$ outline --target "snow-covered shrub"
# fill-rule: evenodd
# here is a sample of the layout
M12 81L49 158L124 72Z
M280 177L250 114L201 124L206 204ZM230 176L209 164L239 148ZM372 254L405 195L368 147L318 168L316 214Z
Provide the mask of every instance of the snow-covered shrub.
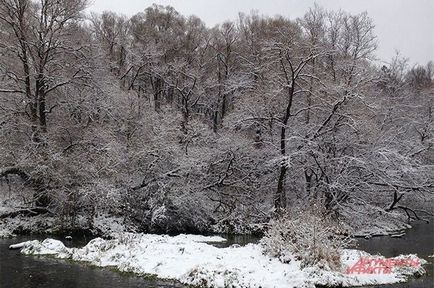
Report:
M273 257L277 257L281 262L288 262L292 260L300 260L303 266L307 266L318 265L323 268L330 269L338 269L340 266L340 255L339 250L348 247L352 242L352 238L343 234L346 234L338 223L315 205L311 209L303 210L286 211L278 217L271 221L269 228L265 236L261 241L265 253Z

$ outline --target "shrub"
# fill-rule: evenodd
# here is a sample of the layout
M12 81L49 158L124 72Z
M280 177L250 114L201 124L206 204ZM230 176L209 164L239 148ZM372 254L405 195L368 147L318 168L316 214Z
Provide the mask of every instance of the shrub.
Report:
M280 216L270 222L270 226L265 236L261 241L265 253L273 257L277 257L281 261L286 263L292 260L300 260L303 267L308 266L318 265L322 268L329 269L340 269L340 255L339 250L348 247L352 242L352 238L343 230L339 224L323 211L316 206L318 205L313 205L313 207L307 210L284 211Z

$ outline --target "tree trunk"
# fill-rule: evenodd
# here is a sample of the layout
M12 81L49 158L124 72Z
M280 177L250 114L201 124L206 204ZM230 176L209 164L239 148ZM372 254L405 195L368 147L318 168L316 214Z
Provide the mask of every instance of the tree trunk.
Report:
M31 88L31 81L30 70L27 51L26 42L25 38L23 36L20 40L21 50L22 55L21 60L23 67L26 97L29 101L30 117L31 124L32 134L31 138L32 142L39 143L38 129L37 104L36 98L32 97Z
M47 208L50 203L51 199L45 194L45 187L43 179L35 179L30 176L27 172L18 167L7 167L0 170L0 177L5 177L9 175L16 175L20 177L25 184L32 188L35 192L33 196L36 207Z
M274 204L276 211L278 211L286 207L286 194L284 188L285 190L285 179L287 170L287 166L282 164L281 163L279 174L278 184L276 193L274 199Z
M306 187L305 185L306 193L307 197L311 198L312 180L313 173L310 169L306 169L304 172L305 178ZM308 170L310 170L311 172L309 175Z
M215 111L214 111L212 119L213 119L213 132L216 133L217 133L218 129L218 110L217 110Z
M276 210L280 210L285 208L286 206L285 180L288 168L286 163L281 163L279 170L279 175L277 188L274 199L274 205ZM282 157L285 161L286 151L286 130L290 115L293 100L294 90L294 81L292 81L292 85L289 89L288 96L288 102L283 119L282 124L280 136L280 153Z
M46 109L46 97L45 86L44 75L40 74L37 79L36 82L36 92L38 107L39 116L38 114L39 123L39 127L43 133L47 132L47 128Z
M309 91L307 94L307 108L305 114L305 123L308 124L310 123L310 111L312 104L312 94L314 83L314 79L312 76L310 79L309 90ZM315 75L315 61L313 58L312 63L312 69L311 74L314 75Z

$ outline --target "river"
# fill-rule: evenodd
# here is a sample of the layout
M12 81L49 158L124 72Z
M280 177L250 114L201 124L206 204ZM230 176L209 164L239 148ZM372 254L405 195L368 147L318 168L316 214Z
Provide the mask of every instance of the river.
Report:
M364 250L372 254L380 254L386 257L393 257L402 254L416 254L429 262L425 267L427 274L422 277L411 280L405 283L376 286L372 286L370 287L393 288L434 288L434 271L433 264L434 258L427 257L434 254L434 219L430 223L422 222L418 222L412 223L413 228L407 231L406 235L400 238L384 237L376 237L369 239L358 239L358 249Z
M36 238L33 237L20 237L12 239L0 239L0 288L117 288L156 287L161 288L186 287L180 284L171 282L144 279L136 276L123 274L113 271L60 260L52 259L45 257L23 256L18 251L7 248L11 244ZM378 237L367 240L363 239L358 240L358 248L371 253L379 253L387 257L392 257L401 254L414 253L430 262L434 260L427 257L434 254L434 224L415 223L413 229L409 230L407 234L401 238ZM408 283L377 286L383 288L434 288L433 264L429 264L425 267L427 271L427 275L418 279L412 279ZM238 244L243 245L250 242L256 242L257 238L247 236L230 237L224 246L231 244ZM86 241L82 239L64 243L69 246L82 246Z

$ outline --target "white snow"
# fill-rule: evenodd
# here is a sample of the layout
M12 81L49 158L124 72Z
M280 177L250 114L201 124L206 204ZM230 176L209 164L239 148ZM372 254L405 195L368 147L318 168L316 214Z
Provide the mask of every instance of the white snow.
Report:
M13 244L9 246L9 249L20 249L24 248L27 244L28 246L28 242L20 242L22 243Z
M126 232L126 226L124 223L123 218L119 217L111 216L105 213L100 213L94 218L93 223L94 228L98 229L98 231L104 235L110 235L113 233L119 233Z
M355 264L360 257L372 257L365 252L356 250L343 250L341 257L343 264L342 271L338 272L327 271L314 266L302 269L299 261L293 260L286 264L263 254L261 244L251 244L242 247L236 246L225 248L218 248L204 242L213 242L224 241L224 238L214 236L210 237L192 235L166 236L142 234L119 233L115 239L109 240L98 238L92 240L84 248L66 248L61 241L49 239L42 241L30 241L19 244L23 247L21 253L35 255L51 255L57 258L87 262L94 265L104 267L110 266L115 267L121 271L142 274L152 274L164 279L174 279L186 284L195 285L203 287L289 287L315 287L315 284L351 286L400 282L405 281L407 277L425 271L420 267L399 267L393 268L391 274L345 274L347 267ZM412 259L417 259L421 264L425 261L411 254Z

